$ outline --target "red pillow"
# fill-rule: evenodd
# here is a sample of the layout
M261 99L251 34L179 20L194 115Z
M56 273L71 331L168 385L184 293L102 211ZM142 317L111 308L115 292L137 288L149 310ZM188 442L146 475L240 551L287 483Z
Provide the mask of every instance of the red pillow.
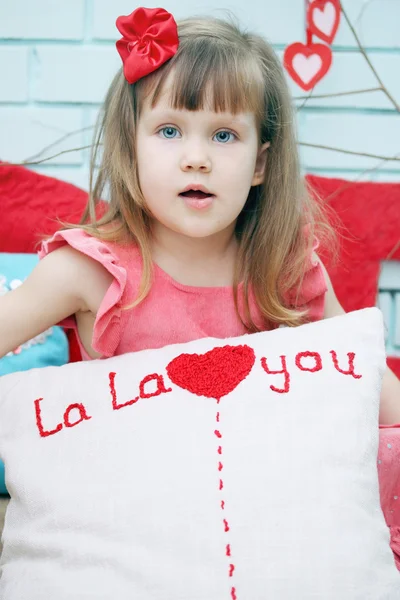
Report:
M0 163L0 204L2 213L0 223L0 252L20 252L31 253L36 251L36 246L43 235L52 234L60 228L57 218L74 223L78 223L80 219L87 201L87 193L73 185L54 178L42 175L22 167L14 166Z
M337 265L329 268L329 260L323 249L318 252L327 265L337 297L347 312L375 305L380 271L380 264L384 259L400 260L400 183L352 182L344 180L319 177L308 175L307 179L320 195L334 210L341 224L340 257ZM400 358L390 357L387 363L400 378Z
M33 253L37 251L37 245L44 235L50 235L60 228L57 218L67 222L78 223L83 213L87 200L87 193L72 184L36 173L24 167L16 166L0 163L0 204L1 208L0 231L0 252ZM70 343L70 362L81 360L81 356L74 332L70 330L67 332Z

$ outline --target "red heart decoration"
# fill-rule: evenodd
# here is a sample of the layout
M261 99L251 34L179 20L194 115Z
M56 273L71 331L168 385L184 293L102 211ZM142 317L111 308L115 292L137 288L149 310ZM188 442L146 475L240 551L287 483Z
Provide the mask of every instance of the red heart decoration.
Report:
M307 27L311 32L313 34L329 44L333 42L339 26L340 21L341 9L340 0L313 0L315 1L309 4L307 12Z
M217 347L204 354L181 354L169 363L166 370L171 381L180 387L196 395L219 399L233 391L244 378L250 373L255 361L254 350L246 345L236 346Z
M322 44L311 44L307 45L297 42L287 47L284 54L284 65L291 77L303 90L308 91L312 89L324 76L328 71L332 62L332 53L330 48Z

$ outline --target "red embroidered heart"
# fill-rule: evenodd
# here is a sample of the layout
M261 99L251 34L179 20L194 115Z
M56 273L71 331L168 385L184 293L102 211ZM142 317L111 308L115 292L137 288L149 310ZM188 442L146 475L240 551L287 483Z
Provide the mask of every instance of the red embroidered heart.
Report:
M329 44L333 42L339 26L341 11L340 0L313 0L315 1L309 4L307 14L307 27L311 32L313 34Z
M328 71L332 62L332 53L330 48L322 44L313 44L307 45L297 42L287 47L284 54L284 65L291 77L303 90L308 91L312 89L324 76Z
M181 354L169 363L166 370L171 381L180 387L196 395L219 399L233 391L238 385L250 372L255 361L254 350L246 345L234 346L218 347L204 354Z

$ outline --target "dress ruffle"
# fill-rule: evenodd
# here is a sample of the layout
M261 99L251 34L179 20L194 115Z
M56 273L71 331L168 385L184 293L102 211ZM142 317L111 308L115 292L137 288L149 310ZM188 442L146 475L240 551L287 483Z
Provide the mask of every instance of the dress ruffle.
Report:
M378 468L381 504L385 519L390 531L390 543L398 569L400 570L400 424L386 426L380 426L379 437Z
M92 348L104 358L113 356L121 338L121 300L127 283L127 273L125 268L120 265L117 257L106 243L91 236L81 229L77 228L57 232L50 239L43 241L38 254L40 259L66 244L98 262L113 276L113 280L104 297L98 310L93 329ZM75 317L70 317L59 323L62 327L77 329ZM87 354L82 347L85 355Z
M113 280L102 301L95 320L91 347L104 358L114 356L123 335L121 322L122 300L127 284L127 270L122 266L118 251L113 252L113 243L100 240L88 234L80 228L76 228L57 232L49 239L43 242L38 254L40 258L67 244L89 257L97 261L113 276ZM320 244L315 240L310 255L302 286L298 294L289 292L286 299L288 304L307 311L307 321L316 321L323 318L324 310L325 295L327 288L323 271L320 263L314 260L313 254ZM66 328L77 329L76 318L72 316L59 323ZM78 339L84 359L91 359L82 345L78 334Z

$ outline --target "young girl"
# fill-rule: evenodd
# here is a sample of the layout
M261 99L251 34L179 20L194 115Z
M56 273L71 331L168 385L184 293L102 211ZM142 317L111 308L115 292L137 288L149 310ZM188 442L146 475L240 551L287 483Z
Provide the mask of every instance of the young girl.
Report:
M282 68L272 48L259 36L242 32L236 25L213 18L186 19L177 26L171 14L162 9L139 8L127 17L119 17L116 24L123 37L116 44L124 65L110 86L104 105L103 118L92 155L92 173L102 151L99 173L80 227L67 227L42 244L40 263L22 286L0 298L0 357L57 322L76 329L84 359L101 358L210 336L225 338L284 325L291 326L344 313L334 294L327 272L315 253L317 226L323 222L318 205L307 192L300 175L291 101ZM400 383L388 369L384 379L380 418L382 423L400 422ZM111 199L100 216L100 199L106 185Z

